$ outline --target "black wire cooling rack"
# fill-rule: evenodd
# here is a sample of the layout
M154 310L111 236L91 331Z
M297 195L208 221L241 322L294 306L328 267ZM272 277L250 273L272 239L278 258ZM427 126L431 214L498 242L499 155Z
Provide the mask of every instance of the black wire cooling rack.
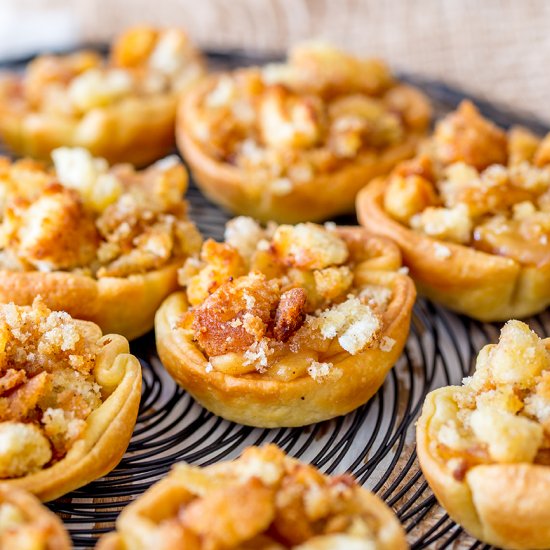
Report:
M157 356L153 333L132 342L131 348L143 366L143 393L139 416L129 448L121 462L110 474L49 504L50 508L62 517L71 535L75 548L91 548L100 534L110 531L120 510L166 474L173 464L180 461L203 465L234 458L247 446L275 442L291 455L314 464L326 473L351 472L359 481L382 497L395 511L406 529L412 549L437 548L491 549L467 535L448 517L437 503L421 473L416 457L414 438L414 425L426 393L439 386L458 383L469 373L478 351L485 344L497 340L499 325L480 323L455 315L420 298L415 306L410 335L404 353L378 393L365 405L346 416L303 428L283 429L255 429L225 421L202 408L166 374ZM204 235L220 239L228 215L205 199L192 182L187 196L191 204L191 215ZM438 117L456 107L457 103L468 96L461 91L437 82L404 73L403 78L422 88L432 99ZM472 98L485 114L503 126L521 124L541 133L549 130L536 121L498 107L478 98ZM234 52L208 52L211 66L220 69L269 61L266 57ZM547 313L530 319L530 325L542 335L549 335L550 317ZM21 69L27 60L22 59L1 63L2 68ZM350 217L336 221L356 223Z

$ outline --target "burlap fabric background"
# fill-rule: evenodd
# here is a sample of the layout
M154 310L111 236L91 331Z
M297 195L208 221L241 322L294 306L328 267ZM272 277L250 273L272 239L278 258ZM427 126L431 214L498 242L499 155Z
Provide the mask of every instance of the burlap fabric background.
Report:
M200 45L215 47L241 47L256 50L280 51L293 42L304 38L321 37L357 52L385 57L395 67L442 79L493 100L531 113L550 123L550 71L547 66L550 56L550 2L542 0L415 0L72 0L0 0L0 57L40 48L63 46L79 40L106 40L126 25L148 21L158 24L171 24L184 26Z

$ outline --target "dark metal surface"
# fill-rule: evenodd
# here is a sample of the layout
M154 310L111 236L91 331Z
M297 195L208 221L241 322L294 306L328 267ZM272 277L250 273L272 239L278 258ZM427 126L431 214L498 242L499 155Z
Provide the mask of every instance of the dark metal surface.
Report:
M274 441L291 455L313 463L327 473L349 471L392 506L405 526L412 548L490 548L470 538L448 518L437 504L419 469L414 449L414 424L426 393L438 386L459 382L469 372L478 350L497 336L499 326L477 323L450 313L419 299L415 307L411 333L404 354L378 393L364 406L344 417L299 429L253 429L222 420L197 405L165 372L156 356L154 337L150 334L132 343L132 351L142 361L144 381L140 413L129 449L119 466L107 476L48 505L63 518L77 549L91 547L99 534L110 531L121 508L159 479L178 461L204 465L236 457L246 446ZM192 183L188 196L192 206L191 215L205 236L221 239L228 215L205 199ZM420 86L433 99L438 116L450 110L466 95L443 84L404 74L405 79ZM539 132L548 131L541 124L494 106L485 101L474 99L484 112L502 125L524 124ZM266 59L239 52L211 52L208 57L215 68L225 68L261 62ZM532 319L532 327L545 335L550 324L546 314ZM2 65L11 69L21 68L25 60L15 60Z

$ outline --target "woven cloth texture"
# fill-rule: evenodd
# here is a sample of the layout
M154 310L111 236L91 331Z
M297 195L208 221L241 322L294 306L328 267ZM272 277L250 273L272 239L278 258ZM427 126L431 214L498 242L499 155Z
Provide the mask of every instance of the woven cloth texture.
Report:
M183 26L200 46L223 48L243 48L258 51L283 51L291 44L303 39L322 38L361 54L379 56L388 60L393 67L440 79L501 104L522 110L550 123L550 102L546 99L550 88L550 71L546 68L550 51L550 2L542 0L387 0L28 0L1 0L0 5L0 55L68 45L78 40L105 41L127 25L146 22Z

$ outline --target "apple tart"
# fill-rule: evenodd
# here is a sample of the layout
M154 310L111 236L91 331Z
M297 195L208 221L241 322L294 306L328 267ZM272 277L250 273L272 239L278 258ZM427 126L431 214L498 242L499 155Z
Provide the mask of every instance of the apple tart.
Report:
M428 394L417 427L417 445L419 461L425 476L438 499L452 518L478 539L499 547L519 549L550 548L550 339L542 340L521 321L510 321L503 327L498 344L485 346L479 354L473 376L464 380L463 385L440 388Z
M393 239L401 248L404 260L421 293L453 310L484 321L507 320L512 317L524 317L544 310L550 302L550 134L542 140L520 127L505 132L484 118L470 102L463 102L457 110L438 123L433 136L415 159L401 163L387 178L377 178L363 189L356 200L359 220L369 230Z
M170 473L122 512L117 521L117 532L104 537L97 550L172 550L178 548L189 550L324 550L403 550L408 548L402 527L390 508L379 498L361 486L348 474L331 477L324 475L314 467L287 456L276 445L249 447L238 459L202 468L185 464L176 464Z
M23 490L15 488L9 485L0 483L0 547L4 550L71 550L72 546L70 540L61 520L44 506L31 494Z
M287 223L322 220L337 214L354 211L354 197L369 179L389 172L397 162L413 155L430 122L431 110L427 99L419 90L395 80L385 64L378 60L357 58L323 44L311 43L292 48L287 62L258 68L242 68L230 73L212 75L200 82L181 100L176 127L178 144L204 193L216 203L234 213L248 215L263 221L274 220Z
M95 159L84 149L59 148L53 152L54 167L51 171L34 161L22 160L11 163L8 159L0 158L0 302L14 302L20 305L31 304L35 296L40 295L51 309L66 311L74 317L96 322L104 332L118 333L132 339L152 329L155 311L164 298L177 288L177 271L188 255L199 252L202 240L195 226L187 217L187 204L182 198L187 186L187 173L176 157L167 157L143 171L136 171L129 165L116 165L110 168L104 159Z
M387 373L399 357L407 338L415 295L414 283L400 269L400 255L396 246L386 239L369 235L363 228L324 226L307 223L291 226L270 224L265 230L250 218L241 217L228 222L224 244L206 240L199 259L189 259L180 272L180 281L186 289L168 297L157 313L155 320L158 353L164 366L176 381L200 403L219 416L246 425L269 427L305 425L348 413L366 402L380 387Z
M0 79L0 135L16 154L46 160L53 149L63 146L77 146L87 148L96 156L101 156L112 162L130 162L137 165L145 165L168 154L174 146L174 125L178 98L191 84L204 74L204 64L201 56L182 31L175 29L160 30L147 27L138 27L126 31L114 43L110 56L106 61L96 52L84 51L62 56L45 55L38 57L29 64L24 74L5 74Z
M92 322L72 319L66 312L51 311L38 297L31 306L0 304L0 479L11 488L20 488L30 491L42 500L52 500L106 474L117 465L128 445L136 420L141 394L141 370L138 360L130 354L127 340L119 335L102 335L101 329Z

